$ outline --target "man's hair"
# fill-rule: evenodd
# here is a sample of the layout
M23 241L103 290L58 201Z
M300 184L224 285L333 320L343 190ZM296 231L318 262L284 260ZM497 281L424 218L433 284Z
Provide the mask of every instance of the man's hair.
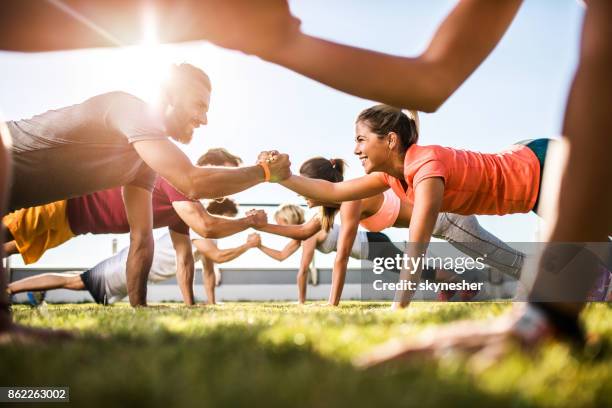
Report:
M192 82L198 82L203 84L210 92L211 88L211 81L207 74L199 68L187 63L181 63L180 65L171 65L168 83L173 86L185 85Z
M241 158L230 153L224 148L211 148L198 159L197 164L199 166L222 166L229 162L233 167L238 167L242 162Z
M238 213L238 206L234 200L230 198L226 197L221 200L212 200L207 204L206 209L210 214L217 215L223 215L231 217L235 217Z

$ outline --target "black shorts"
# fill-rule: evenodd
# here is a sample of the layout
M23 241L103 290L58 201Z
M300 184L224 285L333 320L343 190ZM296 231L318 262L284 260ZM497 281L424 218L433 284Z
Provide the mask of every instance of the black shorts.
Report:
M82 281L85 287L89 292L96 302L96 303L100 304L107 305L107 300L105 284L104 276L105 275L93 272L95 269L91 269L84 272L80 275Z

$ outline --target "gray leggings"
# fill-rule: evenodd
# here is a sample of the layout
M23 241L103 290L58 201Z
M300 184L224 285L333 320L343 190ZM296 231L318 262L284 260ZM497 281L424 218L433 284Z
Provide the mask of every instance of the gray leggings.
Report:
M486 255L484 263L516 279L520 278L521 269L523 265L525 255L521 252L512 248L483 228L479 223L475 216L466 216L449 213L439 213L434 229L433 236L447 241L460 251L474 258Z

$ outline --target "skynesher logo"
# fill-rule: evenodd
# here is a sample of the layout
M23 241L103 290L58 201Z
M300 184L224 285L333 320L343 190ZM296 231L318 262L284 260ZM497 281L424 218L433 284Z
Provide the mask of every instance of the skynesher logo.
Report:
M381 274L386 270L394 270L411 269L411 274L413 274L420 268L425 268L450 270L460 274L468 270L474 269L481 270L485 269L484 257L470 258L472 257L426 257L424 254L419 257L410 257L405 254L402 256L398 254L394 257L378 257L373 259L373 272L376 274Z
M482 282L468 282L464 281L458 282L444 282L440 283L428 282L414 282L403 280L398 281L400 282L384 282L381 280L375 280L373 283L374 290L379 291L417 291L415 290L437 292L450 290L461 291L465 290L478 291L482 290L484 283Z

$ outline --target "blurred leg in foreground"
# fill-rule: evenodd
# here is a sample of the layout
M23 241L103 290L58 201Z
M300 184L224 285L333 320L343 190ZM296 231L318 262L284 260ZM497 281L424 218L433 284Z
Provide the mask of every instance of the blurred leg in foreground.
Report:
M12 317L9 298L9 294L7 290L8 281L8 276L1 264L0 267L0 344L8 342L26 342L40 340L58 339L70 337L68 333L63 331L55 331L40 329L29 328L16 324L12 321ZM6 204L8 196L8 186L10 182L10 156L6 148L7 144L10 143L10 136L3 122L0 122L0 204L1 209L0 215L6 214ZM3 229L0 234L4 233ZM0 245L0 252L2 248Z

